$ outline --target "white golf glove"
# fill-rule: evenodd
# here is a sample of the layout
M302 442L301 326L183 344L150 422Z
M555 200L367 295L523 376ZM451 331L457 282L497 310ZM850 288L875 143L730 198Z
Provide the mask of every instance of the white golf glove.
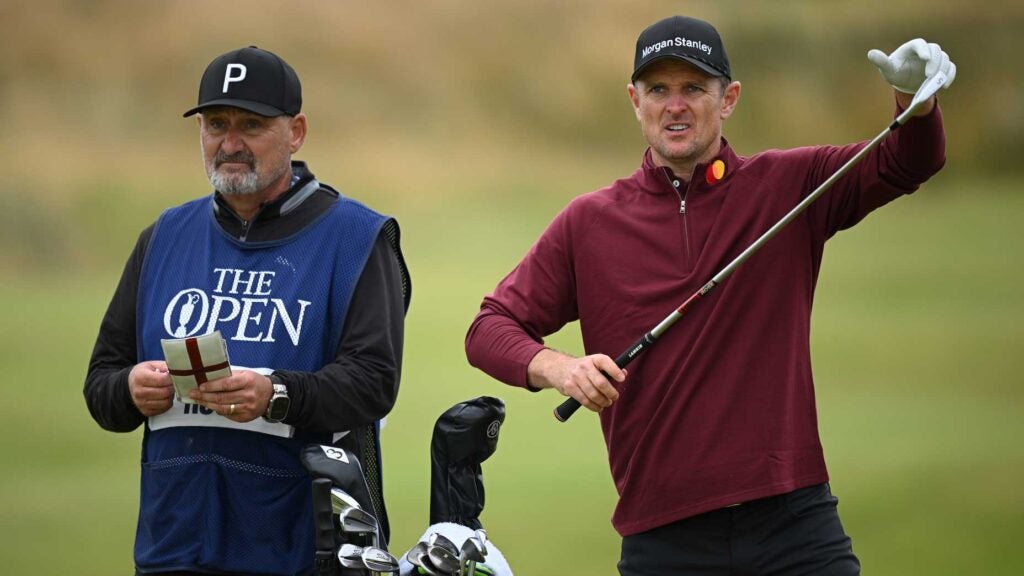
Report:
M948 88L955 78L956 66L937 43L929 43L919 38L907 42L888 55L880 50L874 49L868 52L868 58L880 71L884 79L897 90L905 93L914 94L926 80L938 72L942 72L948 77L942 88Z

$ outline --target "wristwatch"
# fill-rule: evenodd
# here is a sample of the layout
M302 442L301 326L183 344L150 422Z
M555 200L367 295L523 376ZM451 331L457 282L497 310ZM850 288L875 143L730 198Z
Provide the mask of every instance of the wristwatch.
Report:
M264 417L267 421L275 423L281 422L287 416L290 405L290 401L286 385L277 381L271 377L273 388L273 394L270 400Z

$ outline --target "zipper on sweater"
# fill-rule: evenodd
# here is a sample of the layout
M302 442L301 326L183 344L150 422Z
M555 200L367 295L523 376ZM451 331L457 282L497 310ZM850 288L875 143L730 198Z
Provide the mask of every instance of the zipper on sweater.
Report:
M238 236L239 240L244 242L246 241L252 225L259 217L259 215L263 208L261 206L252 219L248 220L244 219L228 205L226 204L222 207L218 206L217 210L226 209L228 214L234 217L241 225L241 231Z
M684 229L685 249L686 247L687 264L689 265L692 258L688 230L686 215L686 191L680 191L681 181L677 178L671 177L666 169L665 175L676 194L679 199L679 213L682 217Z
M247 220L237 216L241 222L242 228L239 238L243 242L247 241L247 238L252 226L259 218L264 208L262 205L261 205L251 219Z

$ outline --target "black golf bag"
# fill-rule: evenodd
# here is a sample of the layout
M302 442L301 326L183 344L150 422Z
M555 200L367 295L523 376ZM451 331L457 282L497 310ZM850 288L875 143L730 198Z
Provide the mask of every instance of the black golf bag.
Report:
M500 429L505 417L504 403L500 399L483 396L457 404L443 413L435 424L431 445L431 490L430 523L452 522L474 529L481 528L479 517L484 505L484 490L481 465L496 449ZM382 494L380 469L374 433L373 444L361 451L374 467L364 471L361 458L349 450L334 446L310 445L303 449L301 456L302 463L314 478L312 488L313 513L316 536L315 575L320 576L341 576L366 573L342 568L338 556L339 547L346 543L335 508L339 505L335 487L349 496L364 510L376 516L380 524L379 545L385 549L389 532Z

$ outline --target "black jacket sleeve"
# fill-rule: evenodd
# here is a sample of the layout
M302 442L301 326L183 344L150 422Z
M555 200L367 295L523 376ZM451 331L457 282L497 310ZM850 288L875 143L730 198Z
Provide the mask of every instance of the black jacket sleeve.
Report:
M383 232L378 237L355 289L344 325L337 358L317 372L274 371L273 377L288 386L291 406L284 423L312 431L335 431L348 430L380 420L391 410L397 398L402 360L405 308L400 264L397 256Z
M143 231L127 261L118 285L102 321L89 365L84 388L86 403L94 419L104 429L117 432L131 432L145 421L145 417L137 409L131 399L128 384L128 374L137 362L136 329L136 306L139 281L143 261L153 230L152 225Z

